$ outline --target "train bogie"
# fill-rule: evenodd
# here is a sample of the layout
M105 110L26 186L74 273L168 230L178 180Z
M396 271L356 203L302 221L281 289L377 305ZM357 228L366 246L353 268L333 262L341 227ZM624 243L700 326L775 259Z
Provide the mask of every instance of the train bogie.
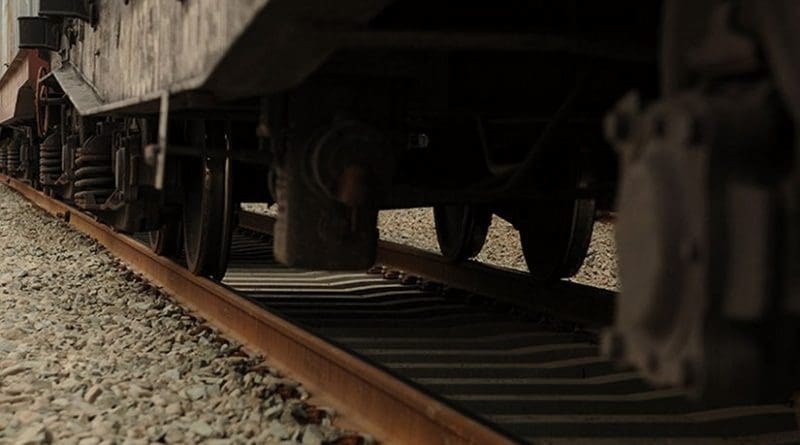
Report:
M645 107L636 94L627 95L607 118L607 136L619 149L623 172L620 186L618 239L622 289L614 330L608 334L606 347L611 354L640 368L657 383L689 387L705 400L744 401L784 400L798 385L800 370L798 364L797 247L797 132L796 95L780 91L798 82L784 76L799 70L783 63L797 58L798 39L786 26L800 18L800 6L793 2L753 2L740 9L730 3L672 1L665 10L661 99ZM758 56L764 50L770 57Z
M616 47L617 37L582 13L578 19L600 36L595 50L588 50L554 29L549 33L564 44L551 45L538 29L508 15L507 6L532 19L540 12L563 21L566 9L542 5L530 8L512 4L490 7L492 22L476 26L478 5L466 5L456 19L468 32L421 28L411 10L423 6L409 0L394 4L345 2L332 9L310 2L303 7L291 2L134 2L44 3L37 20L59 35L57 52L48 35L24 43L43 50L52 64L52 74L38 76L36 100L38 137L45 141L44 177L51 189L85 209L95 211L120 230L133 231L182 226L186 243L187 261L196 272L218 276L222 266L203 266L204 251L224 252L237 204L244 199L277 200L276 257L293 266L335 268L365 267L375 259L377 211L387 208L435 206L442 249L453 261L467 259L479 251L491 213L502 215L519 227L532 275L545 281L573 274L585 255L596 196L610 197L611 188L601 189L581 160L588 149L595 157L610 156L589 122L598 122L605 105L597 96L612 97L624 87L627 70L644 71L652 64L633 47ZM476 221L446 221L447 209L482 209ZM210 148L208 135L197 137L192 129L217 120L223 127ZM304 43L287 41L287 23L303 23ZM433 23L446 15L444 2L428 5ZM60 177L56 177L56 137L63 145ZM490 30L506 20L510 30L500 34ZM547 236L536 238L543 227L553 227ZM538 54L542 63L518 55ZM648 17L647 8L636 8L638 16ZM338 16L338 27L325 25ZM589 70L586 61L600 62Z
M221 280L240 202L255 201L279 204L274 234L275 258L291 266L333 269L364 268L375 262L378 212L385 208L433 207L440 250L450 261L461 262L479 254L494 215L516 226L531 278L545 283L574 275L586 256L596 212L620 208L620 241L623 288L617 326L608 347L630 362L649 369L652 379L673 384L691 381L719 397L711 382L731 384L708 369L773 354L762 345L785 346L794 330L776 332L777 343L764 342L769 323L791 318L794 248L794 207L784 200L797 175L789 165L796 104L793 59L797 40L786 31L786 17L796 17L797 8L785 3L734 8L726 2L667 1L663 12L660 3L623 1L576 5L569 2L461 2L408 0L323 2L319 0L42 1L38 13L13 1L2 2L21 27L5 22L2 40L14 48L0 82L0 171L27 181L126 232L149 231L152 248L163 255L180 255L193 272ZM602 117L631 88L658 104L644 112L633 95L606 122L611 145L603 137ZM706 125L715 125L736 137L704 140ZM751 366L748 376L788 381L789 370L770 376ZM614 195L619 174L611 144L622 153L622 192ZM739 325L740 319L764 331L755 337ZM717 361L707 343L726 345ZM755 258L754 262L719 259L726 254ZM720 307L738 314L733 323Z

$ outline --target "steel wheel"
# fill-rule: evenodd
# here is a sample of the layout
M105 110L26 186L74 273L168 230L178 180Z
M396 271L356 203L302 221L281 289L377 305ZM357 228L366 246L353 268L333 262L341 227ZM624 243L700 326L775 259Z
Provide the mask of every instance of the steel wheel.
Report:
M38 136L43 137L46 135L49 128L49 108L47 104L50 92L49 87L42 82L42 79L50 72L46 67L41 67L38 69L34 94L34 110Z
M179 167L180 163L178 158L167 158L165 169L165 199L161 207L161 227L148 233L149 245L152 250L159 255L167 257L178 257L181 253L183 241L182 234L182 224L180 216L180 206L182 199L177 191L180 190L179 184L181 180L181 171ZM140 130L143 146L153 140L152 136L153 130L147 120L139 119L135 123Z
M181 244L181 225L179 221L169 221L157 230L149 232L148 236L149 240L149 245L152 250L159 255L169 257L175 256L180 252Z
M533 211L527 211L519 225L520 240L524 256L531 276L542 281L554 280L575 275L582 265L587 252L593 229L595 202L591 199L579 199L572 201L558 201L550 203Z
M199 122L193 125L192 133L193 145L203 148L204 155L199 159L194 158L185 160L181 166L184 195L182 223L185 256L187 267L193 273L221 280L226 270L233 226L232 217L233 211L231 163L228 157L204 153L211 148L227 151L229 147L227 135L221 125L208 125L204 122Z
M592 235L596 205L594 198L560 198L536 201L521 211L515 225L519 231L521 246L531 276L537 280L548 281L574 276L583 264ZM575 153L569 156L553 161L553 170L556 175L549 179L555 187L573 187L578 188L589 181L591 161L584 153Z
M485 242L490 224L492 213L482 207L467 205L434 206L434 213L435 225L438 243L443 256L454 262L462 261L474 257L479 253Z

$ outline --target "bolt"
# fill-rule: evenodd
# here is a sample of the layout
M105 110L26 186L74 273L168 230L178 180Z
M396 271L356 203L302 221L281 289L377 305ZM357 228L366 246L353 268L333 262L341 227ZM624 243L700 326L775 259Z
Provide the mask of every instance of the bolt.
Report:
M410 275L404 275L401 280L401 284L406 285L416 285L420 280L418 277Z
M367 274L374 275L383 275L385 271L385 267L378 265L371 267L367 272Z
M385 279L390 280L397 280L401 278L402 274L400 271L396 270L387 270L383 275Z

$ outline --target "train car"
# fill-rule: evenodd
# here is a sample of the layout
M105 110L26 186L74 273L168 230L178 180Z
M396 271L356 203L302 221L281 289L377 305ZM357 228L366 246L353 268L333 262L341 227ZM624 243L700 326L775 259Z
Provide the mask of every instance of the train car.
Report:
M33 128L36 117L36 110L34 106L38 78L47 70L48 64L35 50L19 49L16 21L17 17L35 13L38 9L38 4L31 0L4 1L0 6L0 61L4 69L0 78L0 125L3 129L0 135L0 171L11 173L32 183L38 181L38 173L40 169L38 163L38 148L34 146L35 138Z
M46 71L48 64L38 56L36 51L22 50L5 64L7 68L0 80L0 124L4 129L0 146L0 171L7 172L23 179L32 184L38 184L40 171L46 175L49 167L48 161L45 159L45 165L39 165L39 149L35 144L36 137L34 129L37 117L34 105L38 77Z
M480 251L493 213L517 227L531 278L544 282L574 275L585 257L597 210L619 209L619 249L623 286L616 327L608 334L607 351L644 369L655 382L690 386L709 399L743 395L741 384L752 388L750 399L785 394L797 382L797 273L798 255L793 131L798 113L798 40L790 30L800 17L800 6L792 2L689 0L599 2L394 0L324 2L317 0L40 0L38 5L6 0L8 24L3 42L17 41L19 50L1 77L0 96L16 98L15 117L2 123L3 169L127 232L150 232L152 248L163 255L181 255L191 272L221 279L240 202L278 203L274 256L289 266L334 269L363 268L374 262L379 209L433 206L441 252L453 262L468 259ZM28 163L24 169L11 161L23 154Z
M53 71L38 80L44 87L37 108L49 122L39 130L40 146L63 146L64 163L53 192L98 215L121 231L156 230L152 241L159 252L177 251L176 236L181 231L186 262L194 272L218 278L224 274L227 248L239 201L278 201L275 255L286 264L299 267L362 268L374 262L377 211L388 208L434 206L441 251L454 262L470 258L481 249L493 212L517 225L532 276L545 281L575 274L586 253L598 200L607 206L613 193L614 161L597 123L608 105L639 78L653 80L657 9L630 4L571 13L569 7L540 2L528 5L511 2L490 8L477 4L463 4L454 15L447 2L357 2L335 5L281 1L157 1L117 2L44 0L37 16L20 18L22 47L42 50ZM633 42L625 38L625 27L645 37ZM641 20L629 23L620 13L627 10ZM580 25L580 35L567 30Z

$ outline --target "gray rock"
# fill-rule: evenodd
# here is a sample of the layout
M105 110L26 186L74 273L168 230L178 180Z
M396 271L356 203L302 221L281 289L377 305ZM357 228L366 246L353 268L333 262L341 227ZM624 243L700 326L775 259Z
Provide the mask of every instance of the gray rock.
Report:
M291 434L289 430L281 423L277 421L271 421L268 428L265 432L270 436L277 439L288 439Z
M440 252L437 241L432 208L418 208L414 209L388 210L379 212L379 232L382 239L408 245L436 253ZM599 221L595 223L587 258L583 266L572 280L581 283L617 290L619 286L617 277L616 252L613 223ZM528 271L522 251L517 230L508 222L494 215L485 244L476 259L481 262L519 270ZM264 206L257 205L251 210L261 213L265 212Z
M183 414L183 410L180 404L181 403L173 403L168 405L165 409L165 413L169 415L175 416L179 416Z
M29 393L33 391L33 385L26 383L15 383L17 384L12 384L2 389L2 392L9 395L15 396L24 394Z
M176 428L170 428L165 432L164 439L165 443L176 444L185 443L185 435L180 429Z
M0 274L0 286L5 286L12 282L14 278L13 274L7 272L5 273Z
M205 386L197 385L199 386L194 386L187 389L186 390L187 397L191 400L198 400L203 398L207 395Z
M202 442L217 445L248 443L288 443L291 438L315 443L317 430L299 425L278 397L270 397L277 385L291 385L303 396L307 393L295 382L283 378L259 357L225 357L238 343L222 344L213 340L219 333L196 333L197 320L148 284L135 280L110 254L87 237L33 209L5 186L0 187L0 245L0 430L0 445L58 443L93 445ZM246 373L257 365L258 372Z
M311 424L307 425L303 431L302 440L302 445L321 445L325 439L321 431L316 425Z
M0 378L16 375L24 372L30 369L30 367L24 364L17 364L5 368L0 371Z
M94 403L101 394L102 394L103 390L99 385L94 385L87 390L83 397L83 400L89 403Z
M265 410L263 414L266 418L271 420L280 416L283 411L284 406L282 402L278 402L278 403Z
M158 394L154 394L150 399L152 403L156 406L158 406L162 407L167 406L167 401L162 396Z
M13 351L17 348L17 344L14 342L9 340L1 339L0 337L0 352L5 353L9 353Z
M19 435L17 439L14 443L17 445L43 445L52 443L53 438L51 434L43 424L32 424L23 430Z
M163 430L160 426L153 425L153 426L148 427L146 431L148 438L150 442L162 442L165 436L165 432Z
M209 426L206 422L202 420L198 420L191 424L189 429L196 434L203 437L207 437L212 435L214 431L211 426Z

